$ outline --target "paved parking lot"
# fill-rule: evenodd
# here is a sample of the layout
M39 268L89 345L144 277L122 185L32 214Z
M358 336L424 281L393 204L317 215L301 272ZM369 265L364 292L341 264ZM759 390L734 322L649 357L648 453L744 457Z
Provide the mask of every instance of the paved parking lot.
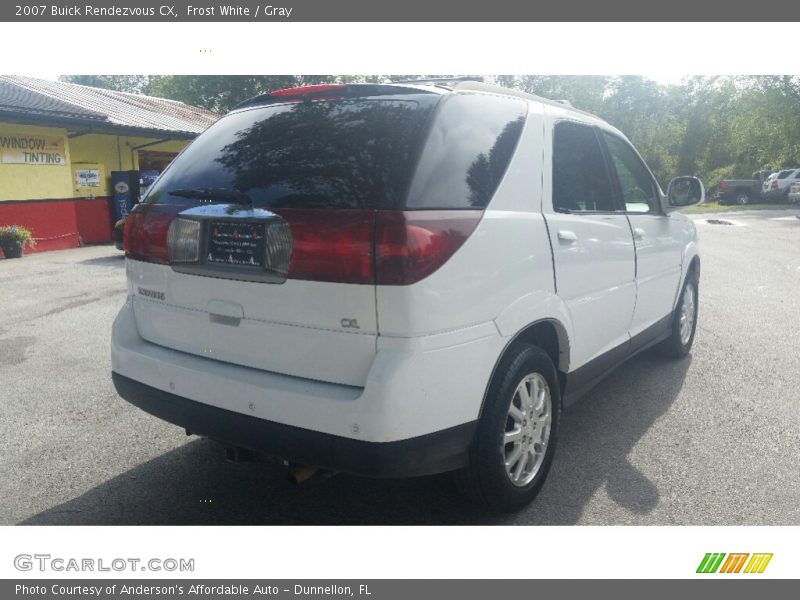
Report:
M118 398L110 381L110 326L125 296L124 259L113 247L96 247L34 255L0 264L0 524L611 524L800 525L800 222L790 210L691 216L698 223L703 259L699 328L691 357L670 362L649 351L627 363L564 415L556 461L542 493L528 509L508 517L486 517L462 501L446 475L412 480L375 481L342 475L298 486L289 485L282 467L265 464L226 463L221 448L209 441L185 436L182 430L147 415ZM710 224L706 217L733 224Z

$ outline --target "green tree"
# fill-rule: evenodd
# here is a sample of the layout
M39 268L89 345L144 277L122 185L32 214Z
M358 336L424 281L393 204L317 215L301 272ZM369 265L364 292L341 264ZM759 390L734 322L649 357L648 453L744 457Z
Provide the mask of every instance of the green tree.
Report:
M679 85L663 86L643 76L555 75L486 75L485 80L556 100L566 99L575 107L598 115L622 131L640 151L662 185L677 174L697 174L711 187L727 177L747 178L756 170L800 165L800 76L745 76L689 77ZM74 75L61 77L65 81L129 92L162 96L223 113L248 98L286 87L322 83L373 83L447 77L440 75L240 75L212 76L188 75L155 76L141 75Z
M139 94L148 94L151 86L157 83L160 78L159 76L137 75L64 75L58 78L60 81L111 90Z

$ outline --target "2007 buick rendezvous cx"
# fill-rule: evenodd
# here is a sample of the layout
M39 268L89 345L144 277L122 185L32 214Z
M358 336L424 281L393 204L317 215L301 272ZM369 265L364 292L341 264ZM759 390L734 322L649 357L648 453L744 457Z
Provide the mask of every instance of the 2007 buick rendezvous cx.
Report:
M376 477L396 477L458 471L463 485L492 510L511 510L527 504L541 488L553 458L561 410L627 357L656 344L670 356L684 356L692 346L697 316L700 265L694 225L674 209L701 201L703 185L693 176L673 179L665 196L639 155L619 132L594 116L524 93L473 82L452 85L322 85L282 90L247 101L204 133L172 163L126 222L128 298L113 326L112 375L120 396L146 411L193 432L290 462Z

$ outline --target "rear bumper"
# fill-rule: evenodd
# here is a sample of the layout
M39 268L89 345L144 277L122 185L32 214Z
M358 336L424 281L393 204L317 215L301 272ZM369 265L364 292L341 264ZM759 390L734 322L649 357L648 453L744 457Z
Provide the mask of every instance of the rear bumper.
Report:
M140 337L130 300L124 305L113 325L111 345L112 371L121 393L126 400L165 420L232 445L251 448L292 461L356 473L383 476L417 475L458 468L464 461L471 432L479 417L484 392L504 342L493 323L420 338L379 338L378 347L363 388L296 377L219 361L156 345ZM365 451L369 458L348 458Z
M201 403L142 384L117 373L112 373L113 381L119 395L132 404L153 415L198 434L235 446L247 448L295 463L315 466L370 477L389 478L427 475L454 470L466 465L468 448L475 432L476 422L467 423L445 430L405 440L382 443L361 441L304 429L249 416Z

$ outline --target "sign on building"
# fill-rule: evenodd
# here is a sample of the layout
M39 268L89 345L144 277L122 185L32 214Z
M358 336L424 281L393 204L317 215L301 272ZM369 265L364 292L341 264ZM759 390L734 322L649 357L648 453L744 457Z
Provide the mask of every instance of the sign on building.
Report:
M5 164L57 165L66 165L65 141L63 137L29 135L8 135L0 134L0 163Z
M101 185L101 177L99 169L75 169L75 182L77 188L99 188Z

